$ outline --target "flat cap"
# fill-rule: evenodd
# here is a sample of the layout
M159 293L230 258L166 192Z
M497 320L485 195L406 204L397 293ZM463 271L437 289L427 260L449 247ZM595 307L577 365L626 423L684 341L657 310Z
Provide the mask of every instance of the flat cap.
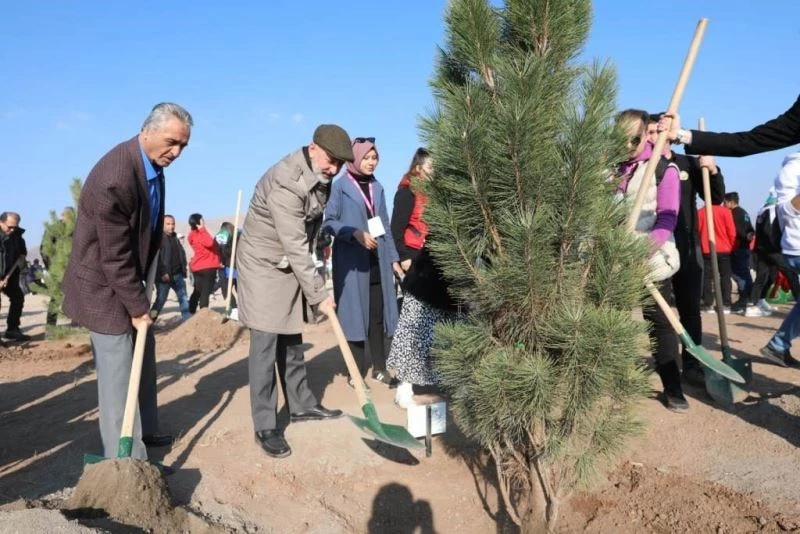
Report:
M344 129L337 125L331 124L322 124L316 128L313 137L313 142L327 152L331 157L342 161L353 162L354 158L350 137Z

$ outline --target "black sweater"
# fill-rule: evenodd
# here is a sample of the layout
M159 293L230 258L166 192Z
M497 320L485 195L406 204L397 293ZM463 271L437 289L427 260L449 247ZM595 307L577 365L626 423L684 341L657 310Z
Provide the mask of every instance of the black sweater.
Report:
M399 256L401 262L409 259L413 259L418 255L419 250L405 246L404 235L406 229L414 207L414 193L407 187L402 187L397 190L394 199L394 204L391 222L391 231Z
M439 309L447 311L457 311L458 305L450 295L448 289L449 285L442 272L429 253L427 247L423 246L412 263L410 268L407 272L402 284L403 290L409 293L422 302Z
M686 153L711 155L740 157L785 148L800 143L800 96L792 107L781 115L748 131L733 133L721 133L692 130L692 143L686 147Z
M674 235L679 254L683 257L699 245L699 235L697 229L697 216L696 199L703 196L702 170L697 158L691 157L673 152L669 160L675 163L679 168L681 177L680 186L681 195L679 213ZM724 178L720 169L717 174L710 176L710 187L713 204L721 204L724 198L725 190Z

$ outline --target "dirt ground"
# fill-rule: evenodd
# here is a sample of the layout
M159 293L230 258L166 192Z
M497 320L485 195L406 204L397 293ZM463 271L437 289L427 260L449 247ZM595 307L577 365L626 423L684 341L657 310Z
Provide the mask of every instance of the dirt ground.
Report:
M453 427L435 439L431 458L368 441L348 419L290 424L284 407L279 416L294 453L282 461L267 457L254 442L247 384L247 333L235 323L219 324L219 316L206 311L181 325L174 300L169 301L157 330L160 429L179 437L173 447L153 450L155 458L176 469L167 479L173 502L219 531L294 533L459 533L514 532L502 511L489 467ZM667 412L655 398L644 401L640 408L648 428L613 465L606 466L590 489L575 494L563 508L559 531L685 533L783 532L800 530L800 453L800 402L797 384L800 370L779 368L755 357L755 379L752 396L729 411L716 406L702 390L687 390L692 410L684 416ZM83 532L86 526L113 532L142 532L141 528L114 517L68 518L42 510L62 507L82 474L82 453L102 451L97 427L96 386L87 336L52 342L43 342L44 300L35 295L27 299L22 328L35 338L24 345L0 350L0 532L31 531L17 526L50 521L50 531ZM344 381L344 365L328 326L324 323L307 327L305 334L310 386L326 406L358 414L357 400ZM735 354L756 355L787 311L787 306L769 318L728 317L728 331ZM387 422L405 424L405 412L392 405L393 392L373 382L372 389L380 417ZM707 348L718 350L716 316L704 315ZM211 307L221 311L222 300L214 300Z

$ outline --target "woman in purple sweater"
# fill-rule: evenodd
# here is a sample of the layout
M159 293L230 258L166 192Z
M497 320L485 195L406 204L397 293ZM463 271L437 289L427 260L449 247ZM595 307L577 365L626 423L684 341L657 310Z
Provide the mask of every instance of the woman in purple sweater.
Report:
M651 273L649 277L656 285L663 296L668 297L671 276L680 268L679 256L674 240L673 234L677 221L680 202L680 177L678 168L662 157L654 177L655 184L651 183L636 225L636 232L648 236L651 243ZM649 332L656 368L664 387L663 400L667 408L676 412L687 412L688 404L682 391L680 373L678 365L678 339L665 315L657 305L651 303L643 308L643 317L649 324ZM645 135L649 115L644 111L631 109L620 113L617 120L627 135L628 160L619 165L616 172L618 198L632 201L645 177L645 168L654 148Z

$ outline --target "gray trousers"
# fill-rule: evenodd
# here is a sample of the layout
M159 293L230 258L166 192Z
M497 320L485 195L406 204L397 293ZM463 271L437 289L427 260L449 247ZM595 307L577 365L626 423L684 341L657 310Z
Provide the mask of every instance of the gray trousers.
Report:
M255 431L274 430L277 426L277 402L278 398L275 368L276 363L290 413L297 413L313 408L318 402L308 387L301 334L276 334L250 329L249 365L249 379L252 415Z
M135 333L131 328L127 333L120 335L113 335L90 332L91 343L97 375L99 416L100 431L104 449L104 456L112 458L117 456L120 436L132 363ZM147 452L141 436L155 434L158 428L155 347L155 341L152 330L148 330L138 396L138 407L134 422L132 458L147 459Z

